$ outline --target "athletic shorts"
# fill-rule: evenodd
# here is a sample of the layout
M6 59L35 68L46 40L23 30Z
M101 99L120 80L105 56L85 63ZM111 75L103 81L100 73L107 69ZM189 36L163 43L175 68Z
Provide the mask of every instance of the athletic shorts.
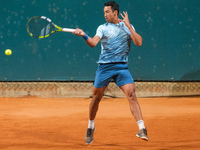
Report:
M108 85L112 79L113 79L115 83L116 83L118 87L122 87L120 86L131 83L134 83L134 81L131 74L130 73L128 69L128 67L127 63L109 63L107 64L99 64L98 68L96 72L96 75L94 83L94 87L98 88L102 88L103 87L108 86Z

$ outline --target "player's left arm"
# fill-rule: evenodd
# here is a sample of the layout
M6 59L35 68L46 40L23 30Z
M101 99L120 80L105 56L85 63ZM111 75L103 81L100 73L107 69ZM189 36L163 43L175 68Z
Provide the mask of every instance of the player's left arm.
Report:
M78 36L80 36L84 37L84 36L88 38L86 39L84 38L86 43L92 48L96 46L99 42L100 41L100 37L96 36L95 36L92 38L87 35L82 29L77 28L73 33L74 34Z
M131 38L133 41L135 45L140 46L142 45L142 38L132 27L129 21L128 14L127 12L123 12L124 15L120 14L122 16L123 20L120 19L120 21L123 21L128 28L131 34Z

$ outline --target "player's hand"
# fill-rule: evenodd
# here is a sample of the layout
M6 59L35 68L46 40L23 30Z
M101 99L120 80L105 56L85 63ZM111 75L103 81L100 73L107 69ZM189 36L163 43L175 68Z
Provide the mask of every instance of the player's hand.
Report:
M123 21L125 24L129 28L131 27L131 25L129 21L129 18L128 18L128 13L123 11L123 14L122 13L120 13L121 17L123 18L123 20L122 19L119 19L119 21ZM124 14L124 15L123 14Z
M72 33L78 36L84 36L85 34L83 30L78 28L76 28L76 30Z

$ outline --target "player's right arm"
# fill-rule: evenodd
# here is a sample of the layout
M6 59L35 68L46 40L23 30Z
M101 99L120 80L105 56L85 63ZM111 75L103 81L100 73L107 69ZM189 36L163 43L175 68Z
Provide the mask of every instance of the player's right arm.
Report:
M96 36L96 35L92 38L87 35L83 30L77 28L73 33L74 34L78 36L80 36L84 37L85 40L88 45L93 48L94 47L99 43L100 39L100 37Z
M86 42L89 46L93 48L94 47L99 43L100 39L98 36L94 36L93 38L89 37L88 41L87 39Z

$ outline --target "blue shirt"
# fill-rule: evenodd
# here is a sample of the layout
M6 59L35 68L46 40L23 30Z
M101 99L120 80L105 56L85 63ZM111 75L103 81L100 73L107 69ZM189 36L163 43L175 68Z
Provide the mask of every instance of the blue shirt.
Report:
M121 20L121 22L117 24L107 23L104 24L99 26L97 29L96 36L100 37L101 45L101 52L100 57L98 63L104 63L123 62L128 62L128 56L130 52L131 38L131 34L127 26ZM135 30L133 26L131 25L133 28Z

